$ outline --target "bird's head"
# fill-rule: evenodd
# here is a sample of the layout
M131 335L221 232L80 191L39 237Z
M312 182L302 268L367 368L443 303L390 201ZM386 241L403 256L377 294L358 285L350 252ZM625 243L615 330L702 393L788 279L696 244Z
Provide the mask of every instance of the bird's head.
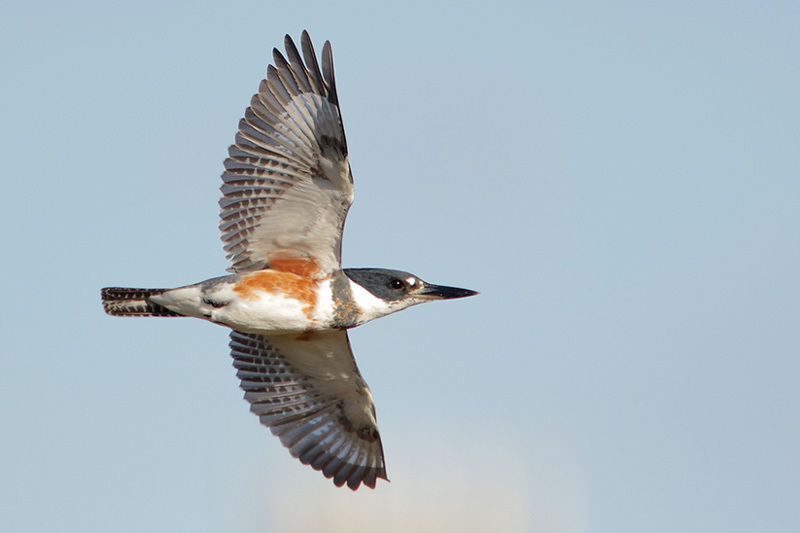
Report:
M401 310L416 304L439 300L462 298L479 294L472 290L432 284L410 273L396 270L373 268L352 268L343 270L347 276L357 287L353 292L354 299L365 316L363 322Z

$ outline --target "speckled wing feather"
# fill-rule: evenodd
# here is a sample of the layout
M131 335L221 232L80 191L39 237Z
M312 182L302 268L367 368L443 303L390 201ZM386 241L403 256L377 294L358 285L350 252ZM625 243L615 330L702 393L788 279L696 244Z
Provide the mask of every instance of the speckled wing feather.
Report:
M322 272L330 272L341 267L341 238L347 212L353 200L353 185L336 89L330 42L324 43L321 70L308 33L303 32L301 40L303 57L288 34L285 39L287 59L277 49L273 50L274 61L240 122L235 145L230 147L223 175L220 228L225 251L232 263L229 271L244 272L266 268L271 258L314 259Z
M371 393L358 371L345 330L310 333L302 336L264 336L232 331L230 345L238 377L252 412L278 437L295 458L321 472L338 486L346 484L355 491L362 483L374 489L377 478L387 479L383 454Z

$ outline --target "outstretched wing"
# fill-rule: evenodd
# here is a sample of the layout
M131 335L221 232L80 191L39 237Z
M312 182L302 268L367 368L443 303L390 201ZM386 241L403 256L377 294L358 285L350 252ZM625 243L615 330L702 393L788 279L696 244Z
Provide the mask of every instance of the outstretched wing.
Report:
M284 38L288 60L277 49L273 49L274 65L269 65L266 79L262 81L240 123L235 145L230 147L223 175L220 228L225 251L232 263L229 271L240 272L264 269L271 259L312 259L324 273L341 267L341 238L347 212L353 200L353 185L335 83L331 45L325 41L320 69L309 35L304 30L301 40L304 61L289 35Z
M310 333L302 336L266 336L232 331L230 345L238 377L252 411L303 464L310 465L340 486L346 483L354 491L362 483L374 489L377 478L387 479L383 454L371 393L358 371L345 330Z

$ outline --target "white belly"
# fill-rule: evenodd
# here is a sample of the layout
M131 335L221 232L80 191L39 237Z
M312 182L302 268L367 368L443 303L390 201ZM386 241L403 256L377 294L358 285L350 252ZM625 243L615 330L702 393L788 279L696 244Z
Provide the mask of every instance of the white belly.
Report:
M319 284L313 306L306 302L262 290L250 291L244 296L234 291L235 281L230 282L211 280L212 283L206 283L174 289L152 298L155 302L183 315L206 319L242 332L274 335L303 333L309 331L328 329L332 327L334 314L330 281L326 280Z
M266 334L293 334L311 331L329 329L333 322L334 313L330 281L326 280L318 285L314 306L310 308L305 304L297 300L266 292L259 292L256 299L239 298L223 307L212 311L211 320L228 326L239 331Z
M313 329L313 321L309 317L304 306L298 301L267 293L261 293L258 299L249 300L239 299L211 312L211 321L220 323L239 331L252 333L273 334L301 333Z

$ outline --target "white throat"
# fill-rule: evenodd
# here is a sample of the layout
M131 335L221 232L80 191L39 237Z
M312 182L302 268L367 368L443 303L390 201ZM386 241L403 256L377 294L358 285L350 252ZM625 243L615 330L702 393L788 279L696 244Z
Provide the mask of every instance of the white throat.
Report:
M391 301L387 302L377 297L361 286L349 279L352 297L360 313L358 322L361 324L401 310L417 302L407 300Z

